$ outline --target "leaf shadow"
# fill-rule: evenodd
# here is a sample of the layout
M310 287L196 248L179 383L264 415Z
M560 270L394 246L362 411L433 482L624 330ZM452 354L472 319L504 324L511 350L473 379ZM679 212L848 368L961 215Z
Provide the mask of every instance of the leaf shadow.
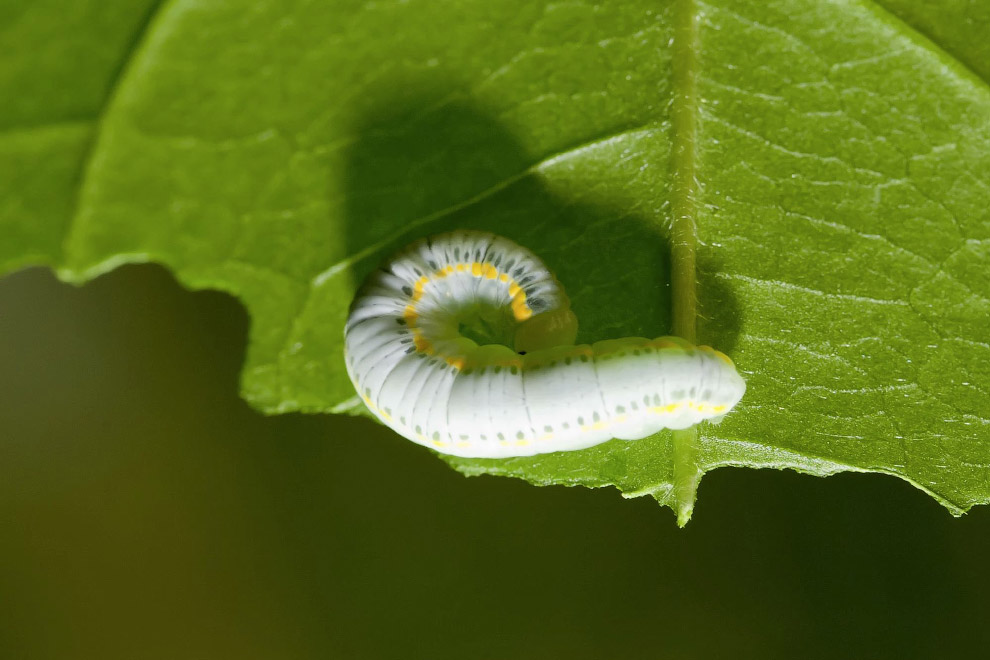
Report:
M724 278L718 276L723 270L722 263L716 252L709 248L700 248L697 255L698 302L698 318L697 322L699 342L710 345L727 354L731 355L737 343L742 324L742 312L735 292Z
M364 113L352 130L353 140L347 150L344 190L345 242L351 256L375 248L350 265L352 282L359 283L392 252L419 238L459 228L493 231L530 248L548 264L566 288L580 322L579 343L628 336L656 337L671 332L670 246L667 219L643 215L638 199L616 204L614 194L607 200L586 189L573 196L556 190L534 165L547 156L532 156L523 139L493 113L463 97L450 94L449 86L405 80L384 87L399 89L394 100Z

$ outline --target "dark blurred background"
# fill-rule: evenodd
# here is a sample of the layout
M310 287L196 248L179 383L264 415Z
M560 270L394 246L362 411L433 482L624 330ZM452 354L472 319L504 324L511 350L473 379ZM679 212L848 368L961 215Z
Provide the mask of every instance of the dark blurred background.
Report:
M513 480L462 477L424 450L365 419L292 415L267 418L251 409L236 395L249 318L236 300L218 293L185 291L160 267L131 265L77 289L60 283L45 269L25 270L0 281L0 658L567 658L984 657L990 647L990 510L981 507L956 520L926 495L893 477L852 474L820 479L784 472L725 469L705 476L693 522L680 531L671 512L646 499L624 501L615 490L538 488Z

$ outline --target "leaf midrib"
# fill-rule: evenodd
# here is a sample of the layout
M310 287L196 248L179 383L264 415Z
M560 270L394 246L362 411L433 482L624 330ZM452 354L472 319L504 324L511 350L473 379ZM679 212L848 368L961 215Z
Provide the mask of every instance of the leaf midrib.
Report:
M671 137L672 162L671 209L671 267L672 333L696 344L697 305L696 300L696 273L698 170L697 142L699 113L697 91L699 38L698 27L698 11L695 0L679 0L674 9L672 68ZM698 428L693 426L688 429L673 431L671 439L673 446L673 500L679 526L683 527L691 518L699 484L703 473L699 460L700 450Z
M694 0L680 0L675 7L672 64L672 92L671 123L672 127L671 254L672 263L671 282L673 305L673 333L691 342L696 343L696 260L697 230L696 226L698 183L698 160L697 156L698 110L697 88L699 36L697 7Z

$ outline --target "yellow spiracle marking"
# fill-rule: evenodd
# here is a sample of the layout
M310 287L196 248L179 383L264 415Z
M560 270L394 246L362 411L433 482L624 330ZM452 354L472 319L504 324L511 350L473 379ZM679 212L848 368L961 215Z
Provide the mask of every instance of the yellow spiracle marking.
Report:
M430 282L430 277L425 275L418 279L415 283L413 289L413 293L412 300L415 302L419 300L422 296L425 285Z
M590 425L585 425L581 426L581 431L585 432L593 430L604 430L609 426L610 422L600 421L594 423Z
M381 416L388 421L391 421L391 416L386 413L375 405L367 395L361 395L361 397L364 401L368 408L373 412Z
M521 294L521 296L514 299L511 306L514 316L517 321L524 321L528 319L532 316L532 312L526 304L525 299L525 294Z
M413 291L410 304L407 305L403 313L403 318L413 331L415 348L419 352L432 355L434 351L432 344L424 338L415 326L419 316L416 305L422 297L426 286L433 280L439 280L454 272L470 272L473 276L500 281L509 284L509 295L512 300L511 307L515 319L520 322L528 319L534 314L526 302L526 294L508 274L501 272L491 264L478 262L449 264L429 275L422 275L413 285ZM446 358L447 363L460 369L464 367L464 358ZM522 367L522 362L510 362L500 366L513 366Z
M429 354L432 354L432 346L430 342L417 331L414 334L414 345L417 351Z

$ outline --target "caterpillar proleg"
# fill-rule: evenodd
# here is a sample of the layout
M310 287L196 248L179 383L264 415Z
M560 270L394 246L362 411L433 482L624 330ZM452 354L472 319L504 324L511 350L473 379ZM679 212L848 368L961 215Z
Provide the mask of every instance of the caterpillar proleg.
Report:
M345 328L345 359L349 377L366 405L382 422L412 441L444 453L466 457L501 458L582 449L616 438L635 441L663 429L683 429L706 419L717 419L735 407L745 392L745 383L727 356L706 346L695 346L677 337L615 339L574 346L578 323L561 284L532 252L500 236L475 231L457 231L414 242L368 278L354 299ZM488 342L478 337L501 338L515 347Z

